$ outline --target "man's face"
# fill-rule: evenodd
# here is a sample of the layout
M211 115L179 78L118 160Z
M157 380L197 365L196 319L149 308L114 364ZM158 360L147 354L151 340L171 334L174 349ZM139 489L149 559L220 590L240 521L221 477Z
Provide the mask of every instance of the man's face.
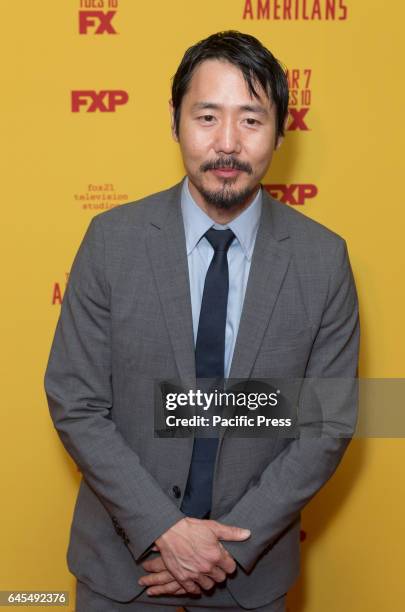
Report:
M189 84L189 89L182 99L179 132L177 136L174 130L174 117L171 100L170 107L172 118L172 133L175 140L179 143L192 194L199 203L207 203L223 209L231 209L250 202L253 198L260 182L269 168L274 150L281 144L281 137L276 145L275 105L267 97L264 91L258 83L254 82L254 86L261 98L257 99L251 96L241 71L234 65L222 60L204 60L198 65Z

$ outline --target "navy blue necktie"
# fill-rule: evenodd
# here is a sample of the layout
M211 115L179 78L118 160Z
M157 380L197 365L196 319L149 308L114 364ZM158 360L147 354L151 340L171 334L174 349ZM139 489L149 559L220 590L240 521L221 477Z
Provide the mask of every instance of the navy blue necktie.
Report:
M200 313L195 352L196 377L202 379L220 379L224 378L225 332L229 283L227 253L235 235L230 229L224 230L216 230L212 228L206 232L205 236L214 249L214 254L206 275ZM195 438L190 469L185 493L181 507L182 512L188 516L200 518L207 516L211 508L213 475L218 442L218 438Z

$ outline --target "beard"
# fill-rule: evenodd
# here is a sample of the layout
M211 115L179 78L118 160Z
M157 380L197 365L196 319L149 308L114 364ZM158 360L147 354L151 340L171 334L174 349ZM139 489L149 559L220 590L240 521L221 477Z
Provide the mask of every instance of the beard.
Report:
M231 186L235 179L224 179L223 186L216 190L211 190L204 188L201 184L198 188L201 194L207 203L217 208L217 209L228 210L240 206L253 195L257 188L257 185L253 186L248 186L242 189L235 189Z

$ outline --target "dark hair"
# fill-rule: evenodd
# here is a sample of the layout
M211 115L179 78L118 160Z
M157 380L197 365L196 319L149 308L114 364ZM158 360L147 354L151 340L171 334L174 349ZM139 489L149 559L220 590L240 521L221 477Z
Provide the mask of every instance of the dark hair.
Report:
M277 138L284 135L284 122L288 112L289 91L287 77L284 68L279 60L254 36L234 30L229 30L216 33L188 48L185 53L172 81L172 99L174 110L174 121L176 134L179 134L181 102L188 89L189 83L198 64L209 59L223 59L237 66L241 71L251 94L257 98L259 97L253 85L253 80L257 80L261 84L269 99L275 103L276 109L276 116Z

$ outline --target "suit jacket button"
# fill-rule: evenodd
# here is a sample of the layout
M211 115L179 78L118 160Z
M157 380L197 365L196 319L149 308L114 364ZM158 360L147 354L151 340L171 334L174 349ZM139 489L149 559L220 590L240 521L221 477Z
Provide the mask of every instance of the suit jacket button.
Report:
M172 489L172 491L174 495L176 498L180 498L181 496L181 490L179 486L175 485L174 485Z

